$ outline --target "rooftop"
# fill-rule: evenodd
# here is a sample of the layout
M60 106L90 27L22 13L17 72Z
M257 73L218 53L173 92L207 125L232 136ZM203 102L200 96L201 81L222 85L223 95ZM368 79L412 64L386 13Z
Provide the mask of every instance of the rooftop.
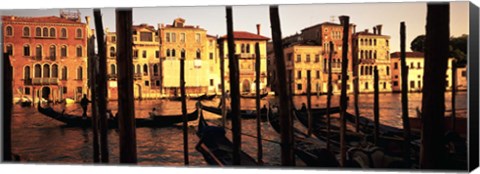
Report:
M248 32L242 31L234 31L233 36L234 34L234 39L238 39L251 40L270 40L270 38L263 36ZM227 35L223 35L225 36L220 37L220 39L227 39Z
M406 52L405 55L406 53L406 57L424 58L424 53L420 52ZM391 53L390 57L393 58L400 58L400 52L393 52L395 53Z
M10 22L21 22L40 23L59 23L66 24L64 23L71 24L85 24L80 21L77 21L59 17L55 16L51 16L35 17L29 17L11 16L2 16L2 21L5 22L9 21Z

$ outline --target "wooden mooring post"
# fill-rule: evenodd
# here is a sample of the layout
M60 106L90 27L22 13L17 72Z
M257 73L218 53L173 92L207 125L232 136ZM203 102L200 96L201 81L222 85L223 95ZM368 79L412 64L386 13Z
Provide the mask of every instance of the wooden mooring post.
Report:
M185 57L181 57L180 60L180 82L181 102L181 107L183 119L183 131L184 157L184 163L185 165L189 165L188 146L188 124L186 100L185 81Z
M279 106L279 111L281 131L281 162L282 166L295 166L294 155L293 127L292 112L292 106L291 101L289 95L289 85L287 85L286 68L283 51L282 42L282 38L278 8L278 6L271 5L269 11L270 9L270 18L272 33L272 37L275 56L276 68L277 75L278 81L277 85Z
M455 60L452 61L451 74L451 81L452 85L451 90L451 108L452 112L451 119L452 127L452 131L455 131L456 129L456 105L455 107L456 101L456 96L457 78L457 61Z
M10 59L9 53L3 53L4 60L3 61L3 83L4 81L3 93L4 113L2 118L3 126L3 157L2 162L12 161L12 153L11 130L12 118L13 96L13 89L12 91L13 76L12 72L13 68Z
M334 48L334 45L332 41L330 41L329 44L329 48L328 67L328 72L327 91L327 149L330 150L330 146L331 144L330 140L331 130L331 117L330 113L331 103L331 99L333 90L332 81L332 60Z
M375 145L377 145L378 147L379 141L379 83L379 79L378 70L376 66L375 65L374 72L374 139Z
M233 165L240 165L241 137L241 131L240 108L240 100L239 77L239 73L238 60L235 56L235 50L233 28L232 6L226 6L227 26L228 47L229 65L230 84L231 98L231 115L232 123L233 145Z
M132 30L132 9L128 8L129 9L116 9L116 25L117 47L118 52L117 56L118 76L118 111L120 147L120 163L137 163L136 141L135 118L135 112L133 90L133 81L132 36L131 38Z
M427 3L427 10L426 32L425 45L425 63L423 76L424 87L422 93L422 128L421 133L422 137L420 163L420 168L425 169L441 169L447 167L447 152L443 142L445 130L444 125L445 99L444 94L446 90L446 73L448 61L449 49L449 40L450 34L449 21L450 9L449 2L444 3Z
M359 100L359 85L358 66L358 61L359 63L358 57L358 53L352 51L352 55L353 54L356 56L352 56L352 66L353 74L352 72L353 79L353 83L354 101L355 119L355 130L356 132L360 132L360 125L359 121L360 117L360 113L358 104ZM359 46L356 44L352 44L352 46L356 45L357 48Z
M308 124L308 130L307 135L310 136L312 135L312 131L313 117L311 111L312 113L311 106L311 70L307 70L307 106Z
M257 160L260 165L263 165L263 148L262 143L261 124L261 119L260 100L260 78L261 64L260 59L261 61L260 47L258 41L255 45L255 52L256 58L255 62L256 84L256 108L257 116L256 120L257 132L257 149L258 147L257 156Z
M340 145L341 165L345 167L346 159L346 138L345 140L346 125L345 116L348 104L347 93L347 84L348 78L347 80L348 62L348 46L349 24L349 17L347 16L340 16L339 19L343 28L342 56L341 85L340 110L341 108L340 119L341 126L340 129Z
M93 162L95 163L99 163L100 161L100 148L99 143L98 128L97 107L97 98L96 91L97 85L96 81L97 71L97 61L94 48L95 38L96 37L92 36L88 39L88 70L90 74L89 85L90 89L91 107L92 126L93 142L92 140L93 146L92 144L93 150ZM99 16L93 16L96 18Z
M401 85L402 83L401 90L402 112L403 129L404 139L403 148L404 160L409 166L410 162L410 136L411 136L409 119L408 104L408 72L409 70L406 63L406 54L405 50L406 40L406 29L405 22L401 22L400 25L400 51L401 49L400 56L401 78Z
M220 65L220 72L221 90L221 100L222 118L222 126L225 128L227 121L226 114L227 116L226 103L225 84L225 68L224 60L225 62L224 51L224 46L223 42L218 42L221 40L217 40L217 43L222 43L220 44L219 45Z
M100 127L100 141L101 163L109 163L108 137L107 130L108 130L107 113L107 70L106 49L106 45L104 35L103 24L100 9L94 9L95 22L97 39L97 43L99 60L98 64L99 70L98 74L96 78L98 83L97 84L98 86L96 91L97 93L97 101L99 117Z

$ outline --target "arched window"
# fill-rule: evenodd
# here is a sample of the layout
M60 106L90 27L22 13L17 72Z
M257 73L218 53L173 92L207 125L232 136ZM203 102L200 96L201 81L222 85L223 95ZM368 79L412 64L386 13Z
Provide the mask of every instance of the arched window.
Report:
M186 53L184 49L182 49L181 52L181 58L185 59L184 58L186 57Z
M81 66L77 68L77 80L82 80L83 78L83 69Z
M42 36L44 37L48 37L49 31L47 27L44 27L43 30L43 32Z
M170 49L167 49L166 54L167 57L170 57L171 55Z
M24 71L24 79L31 79L31 73L30 75L31 71L30 73L31 69L30 71L30 66L25 66Z
M390 69L388 65L386 68L386 74L389 75L390 75Z
M36 48L36 58L37 60L41 60L43 55L41 54L43 54L42 51L42 46L41 45L37 45Z
M377 59L377 51L375 49L373 56L374 59Z
M56 37L56 33L55 28L50 28L50 37Z
M77 58L78 57L82 57L83 55L83 53L82 46L77 46L76 51Z
M67 68L65 65L62 69L62 78L60 79L64 80L67 80Z
M176 57L176 50L174 49L172 49L172 57Z
M42 72L42 70L41 65L37 64L36 64L34 68L35 72L34 73L34 77L37 78L41 78L42 74L41 76Z
M79 27L76 31L76 38L82 38L83 35L81 27L80 29Z
M6 53L10 54L8 55L13 55L13 45L11 44L7 44L6 47Z
M153 70L154 76L157 76L158 74L158 65L156 64L153 65Z
M250 53L250 44L247 44L246 47L246 52L249 53Z
M64 57L62 58L67 57L68 52L67 51L67 46L66 45L62 45L61 48L61 57Z
M67 32L66 28L62 28L61 30L61 34L60 37L63 38L67 38Z
M143 73L144 75L148 75L148 68L147 64L144 64L143 67Z
M372 50L370 50L369 53L369 59L372 59L373 55L372 57Z
M361 66L360 69L360 75L364 75L364 66Z
M245 53L245 44L241 44L241 53Z
M51 45L49 49L49 55L51 60L54 61L56 60L56 46L55 45Z
M30 28L26 26L23 28L23 36L25 37L29 37L30 35Z
M196 55L196 59L201 59L201 51L198 49L197 48Z
M361 59L365 58L363 57L364 55L363 56L364 52L362 49L360 52L360 59Z
M43 67L43 78L49 78L50 76L50 65L48 64L44 64Z
M110 74L115 75L116 73L116 68L114 64L111 64L110 67Z
M136 73L139 74L141 73L141 69L139 64L137 64L136 67Z
M12 26L7 26L6 29L6 33L5 31L6 36L13 36L13 30Z
M115 57L116 55L115 47L111 46L113 47L110 47L110 51L109 49L110 53L110 57Z
M40 27L36 27L35 32L35 36L37 37L41 37L41 28Z
M54 64L53 66L52 64L52 78L58 78L58 65Z
M374 41L374 46L376 46L376 42L377 43L375 38Z
M369 68L369 75L373 75L373 67L371 65Z

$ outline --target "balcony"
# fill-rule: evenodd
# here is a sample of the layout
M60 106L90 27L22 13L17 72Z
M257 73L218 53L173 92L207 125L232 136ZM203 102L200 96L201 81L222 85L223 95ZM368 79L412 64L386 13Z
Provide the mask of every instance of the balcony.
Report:
M375 59L360 59L359 62L361 64L374 64L375 63Z
M239 57L237 58L242 59L255 59L255 54L247 53L241 53L236 55Z
M137 80L142 79L142 75L144 74L141 73L134 73L134 80Z
M33 78L32 83L32 85L58 85L59 79L57 78Z
M117 74L107 74L107 79L110 80L116 80L117 78Z

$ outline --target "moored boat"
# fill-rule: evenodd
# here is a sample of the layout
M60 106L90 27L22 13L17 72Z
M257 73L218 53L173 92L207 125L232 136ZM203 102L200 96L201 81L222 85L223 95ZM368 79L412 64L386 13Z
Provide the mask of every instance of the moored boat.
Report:
M241 113L241 118L248 119L253 119L257 118L257 114L256 110L241 110L240 115ZM217 107L207 106L200 103L201 108L204 110L217 115L222 115L222 111L221 108ZM264 122L266 119L267 115L267 111L268 110L265 109L261 110L261 118ZM227 118L231 118L231 113L229 110L227 113Z

